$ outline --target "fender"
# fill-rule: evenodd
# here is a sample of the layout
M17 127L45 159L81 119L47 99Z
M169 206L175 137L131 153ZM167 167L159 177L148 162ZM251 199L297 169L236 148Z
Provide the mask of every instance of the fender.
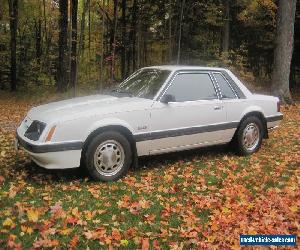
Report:
M265 116L265 114L262 108L258 106L254 105L256 106L252 105L254 106L250 106L245 109L242 113L240 117L239 122L246 116L248 116L246 115L253 112L257 112L262 114L264 118Z
M103 119L98 121L94 123L90 126L85 134L84 139L85 142L89 135L90 135L95 131L100 128L108 126L119 126L123 127L127 129L132 133L130 134L134 134L134 129L126 122L120 119L116 118L105 118Z
M133 160L132 164L133 168L137 168L138 164L138 158L136 144L133 135L134 130L133 129L128 123L120 119L116 118L106 118L96 122L89 128L87 133L86 133L83 146L82 153L84 152L85 145L87 145L90 136L97 130L106 127L116 126L124 128L132 134L128 136L128 132L127 133L124 131L131 145L133 154Z

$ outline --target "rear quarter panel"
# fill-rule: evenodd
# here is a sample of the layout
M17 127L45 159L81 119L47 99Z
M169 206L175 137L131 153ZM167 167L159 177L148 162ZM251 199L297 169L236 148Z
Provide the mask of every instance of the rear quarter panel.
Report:
M245 99L225 100L224 103L226 107L227 111L227 120L230 121L241 121L242 118L251 112L259 112L263 114L265 118L273 116L279 114L281 114L277 112L277 105L278 99L277 97L262 95L256 95L254 94Z

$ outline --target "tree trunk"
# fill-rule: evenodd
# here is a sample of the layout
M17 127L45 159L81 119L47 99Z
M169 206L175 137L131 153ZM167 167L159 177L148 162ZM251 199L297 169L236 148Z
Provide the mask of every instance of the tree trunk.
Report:
M17 31L18 17L18 0L9 0L9 6L10 26L10 31L11 35L10 40L11 62L10 72L11 84L11 91L16 91L17 87L17 64L16 59L17 61L16 49L17 51L16 44Z
M172 13L173 15L172 10L172 0L169 0L169 61L171 64L172 60L172 52L173 54L172 49Z
M37 22L36 20L35 23L35 31L36 45L35 43L36 51L36 58L39 65L40 65L40 61L42 53L41 42L42 36L41 32L42 26L42 21L40 17Z
M76 96L76 92L77 74L77 18L78 4L78 0L72 0L72 34L71 53L71 63L70 82L73 89L73 95Z
M224 53L228 53L229 49L230 37L230 0L226 0L224 4L225 10L225 14L223 30L222 43L222 52Z
M85 35L85 18L88 7L88 0L85 0L83 5L83 9L82 13L81 22L80 26L81 26L80 30L79 47L79 54L82 55L84 51L85 43L84 45Z
M122 0L122 41L121 58L121 73L122 79L124 79L126 75L126 51L127 43L126 28L127 24L126 15L126 0Z
M87 0L88 4L88 25L89 23L88 28L88 42L89 42L88 44L89 52L90 54L91 40L91 11L90 4L90 0Z
M177 64L181 63L180 62L181 54L181 46L182 32L182 28L183 14L185 2L185 0L182 0L181 7L180 19L179 30L178 46L177 60Z
M59 0L59 10L60 14L59 19L59 42L58 46L59 46L58 50L59 50L57 70L57 85L58 91L66 91L67 87L67 66L66 68L67 62L66 58L67 46L68 48L67 43L68 21L68 1L64 0Z
M106 14L102 13L102 18L101 22L102 24L101 35L100 40L101 38L101 49L100 66L100 71L99 88L99 92L101 93L103 89L103 84L104 68L104 40L105 24L105 15ZM104 3L103 6L104 8Z
M118 0L114 0L114 24L112 36L112 42L111 46L112 50L111 62L110 77L112 83L114 79L115 67L115 61L116 43L117 27L118 15L117 17L117 12Z
M44 43L44 56L42 65L41 70L44 68L48 69L48 71L50 67L48 66L50 65L49 61L49 54L50 40L48 34L47 23L46 8L46 4L45 0L43 0L43 17L44 29L43 33Z
M136 67L136 55L135 51L136 43L136 38L137 20L137 0L133 0L133 2L131 14L131 20L129 36L129 49L127 57L127 66L126 75L128 76L131 72L131 64L132 66L132 70L134 71Z
M46 5L45 0L43 0L43 11L44 23L44 27L45 41L49 40L47 38L47 24L46 9Z
M142 24L143 28L143 41L142 45L143 53L143 66L148 66L148 40L149 42L148 34L148 24Z
M277 18L276 44L274 56L274 63L272 77L272 93L279 97L282 102L289 104L293 102L290 91L289 84L290 69L293 50L294 38L294 29L296 6L297 0L280 0L278 9Z

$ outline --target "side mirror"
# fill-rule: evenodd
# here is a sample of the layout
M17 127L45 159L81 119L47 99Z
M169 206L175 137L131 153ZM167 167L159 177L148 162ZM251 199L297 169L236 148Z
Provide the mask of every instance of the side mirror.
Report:
M160 102L167 104L170 102L175 102L175 96L170 94L166 94L161 98Z

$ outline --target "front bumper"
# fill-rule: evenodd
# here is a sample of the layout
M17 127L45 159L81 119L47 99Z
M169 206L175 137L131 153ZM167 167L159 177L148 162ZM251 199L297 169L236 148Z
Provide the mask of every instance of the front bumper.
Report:
M75 168L80 166L81 151L83 143L76 141L72 142L54 143L43 143L45 144L38 143L34 143L30 142L24 138L23 138L17 133L15 145L15 148L18 149L21 147L31 156L32 160L40 166L47 169L60 169Z

